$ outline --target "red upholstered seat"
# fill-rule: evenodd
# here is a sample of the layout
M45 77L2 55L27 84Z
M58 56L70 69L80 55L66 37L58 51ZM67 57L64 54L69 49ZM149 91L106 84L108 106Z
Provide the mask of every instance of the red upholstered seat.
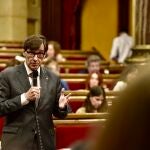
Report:
M79 124L63 125L56 125L56 145L57 149L63 148L67 148L68 147L75 142L79 140L83 140L87 138L88 138L89 135L91 130L93 127L93 125L86 123L87 124L83 124L77 125Z
M4 118L2 117L0 117L0 137L1 139L3 126L4 124Z
M83 81L79 82L67 82L70 90L74 90L85 89L86 87L85 82L81 82Z
M84 100L71 100L70 99L69 104L71 108L73 113L74 112L75 113L77 109L81 107L82 105L83 107Z
M77 61L82 60L86 61L87 57L75 57L71 56L66 58L68 59L66 60L76 60Z
M78 68L78 66L73 66L74 68L60 67L60 73L78 73L84 69L85 68Z

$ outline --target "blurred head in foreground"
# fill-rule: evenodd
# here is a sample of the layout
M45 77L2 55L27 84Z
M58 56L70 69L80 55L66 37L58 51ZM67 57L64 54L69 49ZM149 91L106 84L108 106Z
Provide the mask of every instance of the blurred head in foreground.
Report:
M105 127L102 133L99 133L98 137L96 140L96 142L92 148L92 149L97 150L120 150L118 149L125 150L146 150L150 149L150 120L149 118L150 112L150 64L148 64L144 67L140 68L138 78L127 87L121 94L115 104L114 102L110 114L110 116L106 123Z

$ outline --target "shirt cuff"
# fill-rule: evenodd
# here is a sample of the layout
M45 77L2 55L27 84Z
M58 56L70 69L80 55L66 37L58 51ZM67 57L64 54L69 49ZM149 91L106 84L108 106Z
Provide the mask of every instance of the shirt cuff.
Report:
M29 103L29 102L26 98L25 93L21 94L21 105L23 106Z

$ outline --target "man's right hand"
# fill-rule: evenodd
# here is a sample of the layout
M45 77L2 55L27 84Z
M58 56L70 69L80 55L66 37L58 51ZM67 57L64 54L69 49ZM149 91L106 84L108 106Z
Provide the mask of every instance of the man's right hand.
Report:
M25 94L26 99L29 101L34 101L39 98L40 98L40 87L38 87L32 86Z

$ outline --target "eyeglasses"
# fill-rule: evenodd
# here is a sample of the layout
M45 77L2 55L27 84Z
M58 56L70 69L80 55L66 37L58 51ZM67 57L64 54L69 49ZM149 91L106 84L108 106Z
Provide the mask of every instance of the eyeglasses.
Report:
M32 57L33 58L36 54L38 58L43 58L45 54L45 53L40 52L38 53L37 53L26 51L29 57Z

